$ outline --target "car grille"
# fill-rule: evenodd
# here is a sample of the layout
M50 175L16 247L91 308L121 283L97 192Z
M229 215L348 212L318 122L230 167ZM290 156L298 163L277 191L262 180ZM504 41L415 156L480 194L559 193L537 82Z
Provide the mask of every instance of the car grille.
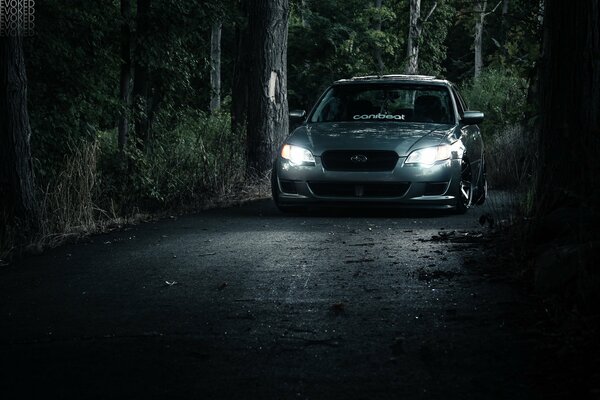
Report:
M423 193L427 196L432 195L442 195L445 193L448 186L448 182L436 182L434 183L427 183L425 186L425 193Z
M396 152L392 151L362 150L331 150L323 153L321 157L321 161L325 170L336 171L390 171L394 169L399 158Z
M280 180L280 184L282 192L290 194L296 194L298 193L296 185L294 181L282 180Z
M407 191L410 185L408 182L382 183L354 183L308 182L310 189L316 196L329 197L355 197L374 198L397 197L402 197Z

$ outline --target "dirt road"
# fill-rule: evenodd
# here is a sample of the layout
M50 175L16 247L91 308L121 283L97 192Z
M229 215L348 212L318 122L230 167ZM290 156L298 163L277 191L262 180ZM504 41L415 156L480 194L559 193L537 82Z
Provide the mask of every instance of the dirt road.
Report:
M119 232L91 237L84 243L61 247L0 270L0 344L2 371L0 389L3 398L85 398L381 399L536 399L531 379L532 340L520 326L528 299L512 284L494 276L476 260L485 243L478 220L486 207L477 208L462 216L436 213L377 211L320 211L305 215L282 215L266 200L235 208L218 210L135 226Z

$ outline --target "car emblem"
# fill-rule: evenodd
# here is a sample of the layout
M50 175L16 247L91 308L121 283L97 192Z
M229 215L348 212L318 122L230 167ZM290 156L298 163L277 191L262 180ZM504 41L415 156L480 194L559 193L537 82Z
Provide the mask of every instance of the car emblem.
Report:
M364 163L368 161L368 160L367 156L359 154L357 155L355 155L351 156L350 160L355 163Z

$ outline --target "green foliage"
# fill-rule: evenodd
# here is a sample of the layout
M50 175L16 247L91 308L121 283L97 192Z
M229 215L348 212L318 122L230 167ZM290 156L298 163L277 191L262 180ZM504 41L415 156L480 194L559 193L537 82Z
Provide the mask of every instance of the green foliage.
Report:
M503 19L496 16L488 20L489 30L487 38L489 56L487 57L490 67L496 67L509 68L517 71L522 75L527 76L535 67L536 63L540 56L541 42L541 16L540 3L528 0L512 0L510 3L509 12Z
M531 76L536 63L538 59L541 40L541 12L540 7L543 2L527 0L510 0L507 14L502 14L503 8L501 3L488 1L487 5L483 43L484 67L497 68L509 68L517 71L521 76ZM456 82L470 79L474 73L473 37L476 17L473 1L459 0L451 1L456 10L449 28L448 36L445 44L447 48L445 59L443 63L448 78Z
M445 0L437 1L437 6L427 22L423 22L423 31L420 42L420 47L419 68L421 74L439 76L445 74L445 69L443 63L447 56L447 47L446 42L449 28L453 21L453 17L456 12L454 5L449 1ZM431 1L423 1L421 10L422 18L426 18L427 14L432 9L433 5Z
M48 181L57 176L63 168L63 161L69 150L69 144L84 138L92 139L95 129L113 127L117 109L119 62L119 9L112 0L102 0L91 2L81 0L65 1L54 0L36 3L36 35L25 41L25 51L28 80L29 111L32 130L32 146L37 165L37 180Z
M195 204L228 191L242 180L245 151L244 135L232 135L228 114L206 115L210 96L209 69L211 23L222 20L222 85L223 111L231 104L232 72L236 58L235 24L243 24L245 20L239 1L152 0L146 24L140 24L136 17L139 0L131 1L132 63L143 66L144 86L137 92L131 109L126 109L119 97L121 27L120 0L50 0L36 3L36 35L25 42L30 117L32 128L32 149L37 183L42 189L46 219L45 232L85 229L108 214L113 218L137 212ZM326 86L337 79L379 72L378 54L384 63L383 73L403 73L405 65L410 3L405 0L384 0L378 9L375 0L290 0L291 12L288 47L288 97L291 108L309 109ZM484 40L485 69L480 81L464 83L464 93L472 107L485 111L484 135L494 135L522 121L527 83L539 54L539 2L511 0L509 15L503 19L498 11L487 16ZM464 0L421 0L420 73L443 75L459 83L473 74L473 2ZM116 128L120 114L129 116L129 144L123 153L117 147ZM143 142L136 136L133 118L149 119L151 129ZM435 2L438 6L425 22ZM11 242L0 234L0 243Z
M234 185L243 179L245 150L243 137L232 133L229 114L208 115L194 110L187 110L178 113L176 125L170 126L158 124L162 135L154 140L151 146L143 149L134 143L127 150L125 159L119 154L116 144L114 131L101 132L98 136L101 152L99 163L101 174L100 182L102 197L97 200L102 208L114 207L116 203L122 213L132 212L130 204L146 210L168 207L176 207L200 203L208 197L225 193Z
M535 165L531 151L535 144L529 131L524 128L527 94L527 81L521 77L513 70L498 68L484 70L479 79L470 81L462 88L462 93L470 109L484 112L486 116L481 128L485 139L487 172L490 185L497 188L523 189L530 183Z
M521 124L525 115L527 92L527 81L511 70L497 68L484 70L479 79L467 82L462 89L462 93L470 109L485 112L486 118L482 126L483 134L489 137L501 133L510 126Z
M333 0L319 1L306 1L304 9L298 3L293 9L289 30L288 56L289 94L290 107L309 109L324 89L335 80L363 74L376 74L378 70L376 51L380 50L387 72L398 72L400 63L397 59L399 53L404 54L404 34L398 34L395 27L398 17L393 7L395 3L385 1L380 9L376 9L373 2L358 0L346 1L341 7L339 2ZM380 18L382 29L377 29Z

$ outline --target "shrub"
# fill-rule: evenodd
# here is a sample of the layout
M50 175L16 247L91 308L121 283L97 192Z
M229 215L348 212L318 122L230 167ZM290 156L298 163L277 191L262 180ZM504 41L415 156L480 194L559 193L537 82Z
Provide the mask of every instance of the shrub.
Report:
M489 138L485 144L486 164L488 181L492 187L499 188L526 189L531 179L534 169L535 157L532 156L532 148L535 146L531 137L520 125L511 125L501 132L497 132L494 136Z
M121 213L132 212L130 204L146 210L196 204L210 197L224 194L244 178L244 137L231 131L230 118L229 114L208 115L204 113L190 110L178 113L168 121L159 121L154 129L158 134L144 147L131 143L125 156L126 160L119 154L116 144L115 132L102 132L99 136L102 150L101 154L102 188L103 198L101 202L105 205L116 202Z
M470 109L478 110L485 113L486 118L482 126L482 133L489 138L513 125L522 123L525 115L527 91L527 82L511 70L503 69L490 69L483 71L480 77L467 83L461 91Z
M265 195L264 182L245 182L245 135L232 132L229 114L210 115L200 112L188 110L169 114L169 122L158 120L154 128L155 135L150 142L142 146L132 139L123 155L118 150L115 131L97 131L89 138L73 142L66 148L61 170L38 181L41 213L41 230L39 238L31 238L41 245L54 245L62 242L66 238L101 230L106 224L119 223L139 213L176 209L192 209L224 199L228 202ZM8 258L16 242L15 227L6 225L0 231L0 265ZM42 163L36 162L36 168L42 168Z

